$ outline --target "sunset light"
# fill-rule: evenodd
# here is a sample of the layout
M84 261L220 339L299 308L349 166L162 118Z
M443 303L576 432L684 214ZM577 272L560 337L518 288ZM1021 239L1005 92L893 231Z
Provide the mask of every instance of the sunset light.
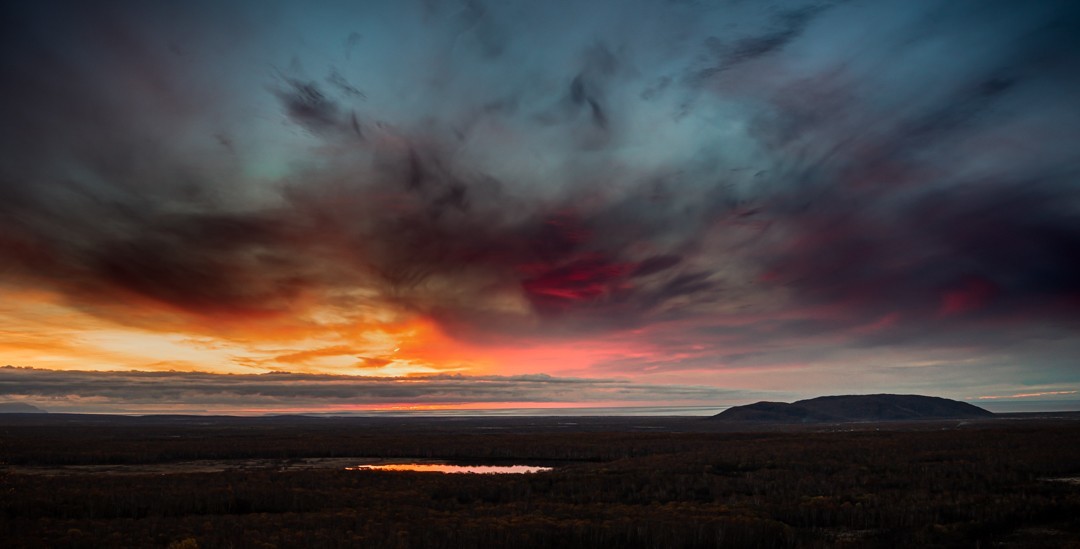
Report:
M1080 300L1075 172L1077 131L1071 39L1056 2L1030 9L941 7L887 1L874 8L815 2L798 5L637 2L627 8L590 3L318 2L318 9L296 2L116 2L103 6L53 0L13 4L2 62L9 77L0 171L0 363L64 384L70 372L198 373L210 376L200 387L156 397L153 410L374 410L364 380L377 377L418 381L446 375L481 389L492 380L548 376L542 395L532 385L499 394L503 404L455 393L399 398L393 406L537 408L553 403L607 410L663 386L652 401L678 408L712 402L717 410L762 399L790 400L831 392L931 393L999 405L994 395L1037 394L1050 407L1077 407ZM23 383L0 385L3 399L60 410L150 411L136 390L95 391L92 375L63 395ZM327 401L289 392L267 402L223 376L355 376L356 392ZM625 384L632 395L568 390L581 382Z

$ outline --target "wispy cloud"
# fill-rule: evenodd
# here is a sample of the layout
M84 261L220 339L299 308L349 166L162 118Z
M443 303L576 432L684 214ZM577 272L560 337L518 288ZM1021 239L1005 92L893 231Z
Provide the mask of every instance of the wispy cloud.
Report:
M1069 390L1067 391L1049 391L1026 393L1021 393L1009 395L1002 395L982 396L976 397L980 400L1016 399L1021 398L1030 398L1050 396L1071 395L1076 394L1080 391L1074 390Z

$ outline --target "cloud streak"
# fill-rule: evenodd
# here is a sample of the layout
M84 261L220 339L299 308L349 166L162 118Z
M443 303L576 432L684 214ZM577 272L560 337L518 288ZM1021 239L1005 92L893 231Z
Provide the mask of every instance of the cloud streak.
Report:
M725 399L745 397L742 393L705 386L638 384L624 379L555 377L541 374L508 376L421 375L402 377L367 377L311 374L275 373L252 375L234 375L197 372L154 371L111 372L61 371L28 368L0 367L0 397L41 403L51 411L63 411L167 409L181 405L206 410L264 410L281 409L340 410L388 409L432 405L465 407L495 403L509 403L521 406L588 402L602 404L716 405Z

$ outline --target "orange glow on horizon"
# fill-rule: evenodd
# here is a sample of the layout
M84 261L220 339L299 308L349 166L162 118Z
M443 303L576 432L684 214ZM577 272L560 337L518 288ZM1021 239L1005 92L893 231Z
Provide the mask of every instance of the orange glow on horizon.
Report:
M458 412L512 410L524 409L541 410L586 409L601 409L625 407L656 407L671 406L669 401L640 401L556 402L509 401L503 402L484 402L425 404L396 403L390 404L354 404L311 407L255 408L229 409L229 413L252 414L300 414L309 413L392 412L433 412L454 411ZM694 403L680 402L680 405L715 405L711 402Z
M404 319L399 311L367 310L357 313L311 308L293 317L268 316L241 321L236 318L205 319L165 309L148 310L148 302L122 305L136 310L125 324L114 321L112 313L101 317L95 308L72 307L53 293L19 289L8 292L0 308L0 354L9 365L64 370L168 370L219 373L261 373L279 371L319 374L380 376L405 376L414 374L457 373L472 375L507 375L545 373L556 375L581 375L597 364L621 358L647 356L656 352L637 338L605 338L586 340L510 340L487 344L472 343L449 336L435 321L416 315Z

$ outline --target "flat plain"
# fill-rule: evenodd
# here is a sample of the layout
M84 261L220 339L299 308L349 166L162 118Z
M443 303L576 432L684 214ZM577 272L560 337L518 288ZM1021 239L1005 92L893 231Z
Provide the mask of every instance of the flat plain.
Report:
M51 414L0 414L0 545L7 547L206 547L883 547L887 546L1080 547L1080 413L999 415L993 419L809 425L751 425L694 417L304 417L106 416ZM481 465L535 465L553 468L547 472L501 475L355 470L354 465L403 461Z

